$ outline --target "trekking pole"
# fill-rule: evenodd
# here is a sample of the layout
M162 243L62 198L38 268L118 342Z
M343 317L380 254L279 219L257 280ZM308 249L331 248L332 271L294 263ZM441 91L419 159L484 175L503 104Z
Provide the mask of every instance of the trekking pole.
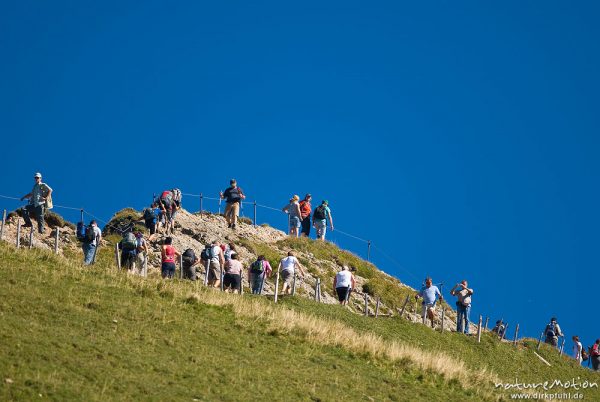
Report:
M83 222L84 222L84 211L82 208L80 211L80 221Z
M180 255L179 263L180 267L180 279L183 279L183 255Z
M244 284L243 286L244 281L243 268L240 272L240 281L239 294L242 295L243 295L243 290Z
M224 291L224 274L223 267L221 267L220 270L220 287L221 291Z
M4 231L4 229L6 221L6 216L7 212L5 208L3 211L2 220L0 228L0 240L2 240Z
M515 330L514 338L513 343L513 344L515 347L517 343L517 339L519 330L519 324L517 323Z
M208 258L206 263L205 270L205 276L203 285L206 286L208 285L209 267L210 261Z
M254 227L258 226L257 225L257 204L256 200L254 200L253 207L253 219Z
M371 246L371 241L369 240L367 244L368 245L367 256L367 261L370 262Z
M485 324L486 325L484 327L486 332L488 329L489 317L490 316L486 317Z
M407 295L404 303L401 309L400 313L400 317L402 317L404 313L405 309L405 307L406 307L410 297L411 296Z
M369 315L368 310L368 295L365 291L364 295L365 307L364 315L367 316Z
M294 271L293 283L292 286L292 290L291 295L294 296L296 291L296 275Z
M278 297L278 293L279 275L279 268L276 275L275 287L274 298L274 302L277 303Z
M442 304L441 322L441 333L443 333L444 329L445 310L445 306Z
M479 315L478 327L477 334L477 342L480 343L481 341L482 323L482 315Z
M539 340L538 338L538 343L536 349L539 350L540 348L541 343L543 335L544 335L544 333L543 331L540 335Z
M504 330L500 339L503 340L505 339L505 336L507 332L509 325L510 324L506 323Z
M21 223L20 218L18 218L17 223L17 229L16 244L16 248L19 248L20 246L20 241L21 227Z
M564 351L565 340L564 336L562 342L560 349L559 355L562 355Z
M30 227L29 242L29 247L27 248L31 249L33 246L34 239L33 230L33 224L31 228Z
M203 214L203 195L201 192L200 197L200 215L202 218Z
M58 227L56 227L55 240L54 249L54 253L57 254L58 254L58 248L59 238L59 234L60 228Z

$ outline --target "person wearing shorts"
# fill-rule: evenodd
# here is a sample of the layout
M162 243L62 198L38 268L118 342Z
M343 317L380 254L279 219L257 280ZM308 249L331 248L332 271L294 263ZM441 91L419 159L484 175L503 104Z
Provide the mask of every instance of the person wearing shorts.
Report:
M281 260L278 267L278 272L281 272L281 275L283 283L282 294L290 294L293 285L293 281L295 274L295 270L298 269L303 277L305 275L305 271L292 251L289 251L286 257Z
M237 221L239 214L240 207L240 203L246 198L241 188L237 186L237 181L234 179L230 179L230 186L225 191L220 193L220 199L226 199L225 217L228 224L228 228L236 229Z
M172 246L172 238L167 236L161 250L161 258L162 262L161 269L161 274L162 278L173 279L175 272L175 264L176 258L180 257L180 253Z
M343 266L341 271L337 273L334 278L333 287L338 297L339 303L346 306L350 291L355 288L355 278L349 270L347 266Z
M439 301L443 300L443 297L440 292L437 286L432 285L432 279L428 276L425 281L425 286L415 295L415 299L421 297L423 298L422 307L422 320L424 325L428 317L431 321L431 327L434 328L435 311L436 297L440 296L439 297Z
M241 274L243 267L242 263L238 259L237 253L232 253L230 258L225 264L225 272L223 280L224 290L226 291L231 290L232 292L239 293L241 286Z
M290 203L281 210L289 215L289 235L293 237L298 237L298 230L301 224L301 212L299 202L298 204L299 196L295 194L290 201Z
M208 269L208 286L219 287L221 283L221 271L225 264L223 251L216 240L211 242L210 247L212 256L209 260ZM206 265L206 260L202 262Z
M313 226L316 230L317 234L317 239L321 240L325 240L325 237L327 225L327 221L329 221L330 228L333 232L334 229L333 222L330 209L329 209L327 200L323 200L320 206L316 208L313 214Z

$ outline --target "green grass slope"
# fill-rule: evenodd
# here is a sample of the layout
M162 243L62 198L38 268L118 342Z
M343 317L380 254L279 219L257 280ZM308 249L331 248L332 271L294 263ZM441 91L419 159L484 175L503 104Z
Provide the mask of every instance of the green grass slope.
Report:
M265 298L224 294L187 282L130 277L111 268L112 254L105 248L94 268L81 268L77 254L70 259L39 250L19 250L0 242L0 400L222 400L440 400L485 400L508 399L508 393L494 389L493 380L514 381L515 375L521 380L539 382L545 380L578 378L598 381L598 375L578 367L568 359L545 347L539 352L553 364L550 368L534 357L531 344L526 343L517 349L486 336L480 344L456 334L439 334L423 326L396 319L375 319L354 315L340 307L323 305L297 298L284 298L278 306ZM586 400L599 400L600 393L596 390L584 391Z

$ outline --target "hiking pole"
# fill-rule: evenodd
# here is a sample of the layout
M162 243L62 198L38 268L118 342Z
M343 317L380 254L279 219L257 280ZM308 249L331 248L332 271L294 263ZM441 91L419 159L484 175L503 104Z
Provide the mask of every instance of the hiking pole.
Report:
M30 229L29 240L29 247L27 248L31 249L33 246L34 237L33 232L33 224Z
M82 208L80 211L80 221L83 222L84 222L84 211Z
M274 296L274 302L277 303L278 297L278 291L279 277L279 273L280 275L279 268L276 275L275 289Z
M0 228L0 240L2 240L4 231L4 229L6 221L6 216L7 212L5 208L3 211L2 220Z
M368 245L367 256L367 261L370 262L371 248L371 241L369 240L367 244Z
M544 333L543 331L540 335L539 340L538 338L538 343L536 349L539 350L540 348L541 343L543 335L544 335Z
M17 218L17 231L16 244L16 248L19 248L20 246L20 239L21 227L21 223L20 218Z
M60 228L58 227L56 227L55 240L54 249L54 253L57 254L58 254L58 248L59 238L59 234Z
M514 338L513 343L513 344L515 347L517 343L517 339L519 330L519 324L517 323L515 330Z
M118 242L116 245L115 243L115 256L117 265L119 272L121 269L121 260L118 246Z
M369 315L368 310L368 295L365 291L364 295L365 307L364 315L367 317Z
M562 345L561 343L561 345L559 355L562 355L564 351L565 339L563 335Z
M477 334L477 342L480 343L481 341L482 323L482 315L479 315L478 327Z

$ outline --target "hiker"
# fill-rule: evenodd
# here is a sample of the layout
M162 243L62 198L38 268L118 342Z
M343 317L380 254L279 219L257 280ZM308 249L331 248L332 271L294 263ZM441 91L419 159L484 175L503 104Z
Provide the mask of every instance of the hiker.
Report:
M100 229L97 225L96 220L92 220L88 226L85 229L84 235L82 239L82 247L84 255L84 265L90 265L94 263L97 248L102 238L102 234Z
M144 238L143 233L138 231L135 235L136 237L136 252L137 262L139 266L136 271L140 276L144 275L144 266L145 266L148 254L148 247L147 240Z
M295 276L296 268L300 270L302 278L305 274L303 268L296 257L295 257L293 252L289 251L286 257L281 260L278 266L278 272L281 271L282 279L283 283L282 294L290 294L293 282Z
M119 248L121 251L121 266L127 268L128 272L132 270L134 266L137 254L137 239L134 233L128 231L123 234L122 240L119 243Z
M142 217L140 218L144 220L145 227L149 230L151 238L155 233L156 231L156 217L155 213L156 203L152 203L149 207L145 208L142 212Z
M311 203L312 198L311 194L306 194L305 197L299 204L301 215L301 236L305 237L309 237L310 233L311 223L311 214L312 210Z
M175 221L178 212L181 208L182 198L182 193L177 187L171 190L173 200L171 208L171 218L169 223L171 235L174 233ZM168 233L168 228L167 231Z
M241 273L243 269L243 265L238 259L238 253L232 253L229 260L225 264L225 273L223 279L223 289L226 291L230 290L235 293L239 293L241 288Z
M456 302L457 310L457 332L469 335L470 333L470 321L471 301L471 297L473 293L472 289L468 288L468 282L465 280L457 284L450 290L450 294L459 298Z
M195 281L197 280L196 269L196 265L201 261L197 257L193 249L189 248L184 251L182 255L183 268L183 278Z
M221 275L221 271L224 264L224 254L221 248L216 240L213 241L206 245L204 250L201 255L202 262L205 267L208 265L206 275L208 275L208 286L216 287L220 287Z
M443 297L440 292L436 285L432 285L432 279L428 276L425 281L425 285L415 296L416 300L420 297L424 298L423 299L422 306L422 320L424 325L428 316L431 321L431 327L434 328L434 320L436 316L435 311L436 297L439 296L439 301L443 300Z
M328 206L328 200L323 200L321 204L315 210L313 214L313 226L316 230L317 234L317 239L321 240L325 240L326 229L327 225L327 221L329 221L330 228L333 232L334 228L330 210Z
M545 328L544 333L545 339L545 343L551 344L553 346L558 347L558 338L564 336L559 326L555 317L552 317L550 321Z
M338 295L338 299L341 305L346 305L349 298L350 292L354 289L356 285L354 275L350 271L346 265L344 265L339 273L338 272L334 278L333 284L334 292Z
M21 197L21 201L28 199L29 201L28 205L23 210L23 218L26 224L22 227L32 227L31 216L33 215L37 221L38 225L38 232L43 235L44 231L44 216L47 209L52 209L52 202L51 195L53 190L47 184L42 182L42 176L39 172L34 175L35 183L31 192Z
M172 245L172 238L167 236L161 249L161 259L162 263L161 268L161 274L162 278L172 279L174 277L176 268L175 262L176 258L180 256L180 254Z
M264 281L266 277L270 277L272 272L272 268L269 262L264 255L259 255L256 261L251 264L248 271L248 282L251 289L251 294L261 294Z
M224 257L225 263L231 259L231 255L236 253L237 252L235 246L232 242L231 242L223 246L222 248L224 253Z
M165 233L169 235L169 229L172 229L172 215L174 203L173 197L173 193L168 190L163 191L157 202L160 209L161 213L160 219L165 228Z
M600 339L597 339L594 344L591 348L590 352L590 356L592 364L592 367L594 371L599 371L600 361Z
M502 321L503 320L498 320L497 319L496 324L492 329L491 331L497 333L501 338L503 335L505 330L505 326Z
M294 237L298 237L298 230L301 224L301 212L300 207L298 202L299 198L299 195L294 195L290 201L290 203L281 210L289 215L289 235Z
M578 361L580 365L582 361L583 349L582 343L580 342L579 337L575 335L572 338L574 344L573 345L573 355L574 359Z
M236 229L237 220L239 215L240 205L241 201L246 198L241 188L237 186L237 183L235 179L230 179L230 186L224 192L220 192L220 199L226 199L225 217L228 224L228 228Z

